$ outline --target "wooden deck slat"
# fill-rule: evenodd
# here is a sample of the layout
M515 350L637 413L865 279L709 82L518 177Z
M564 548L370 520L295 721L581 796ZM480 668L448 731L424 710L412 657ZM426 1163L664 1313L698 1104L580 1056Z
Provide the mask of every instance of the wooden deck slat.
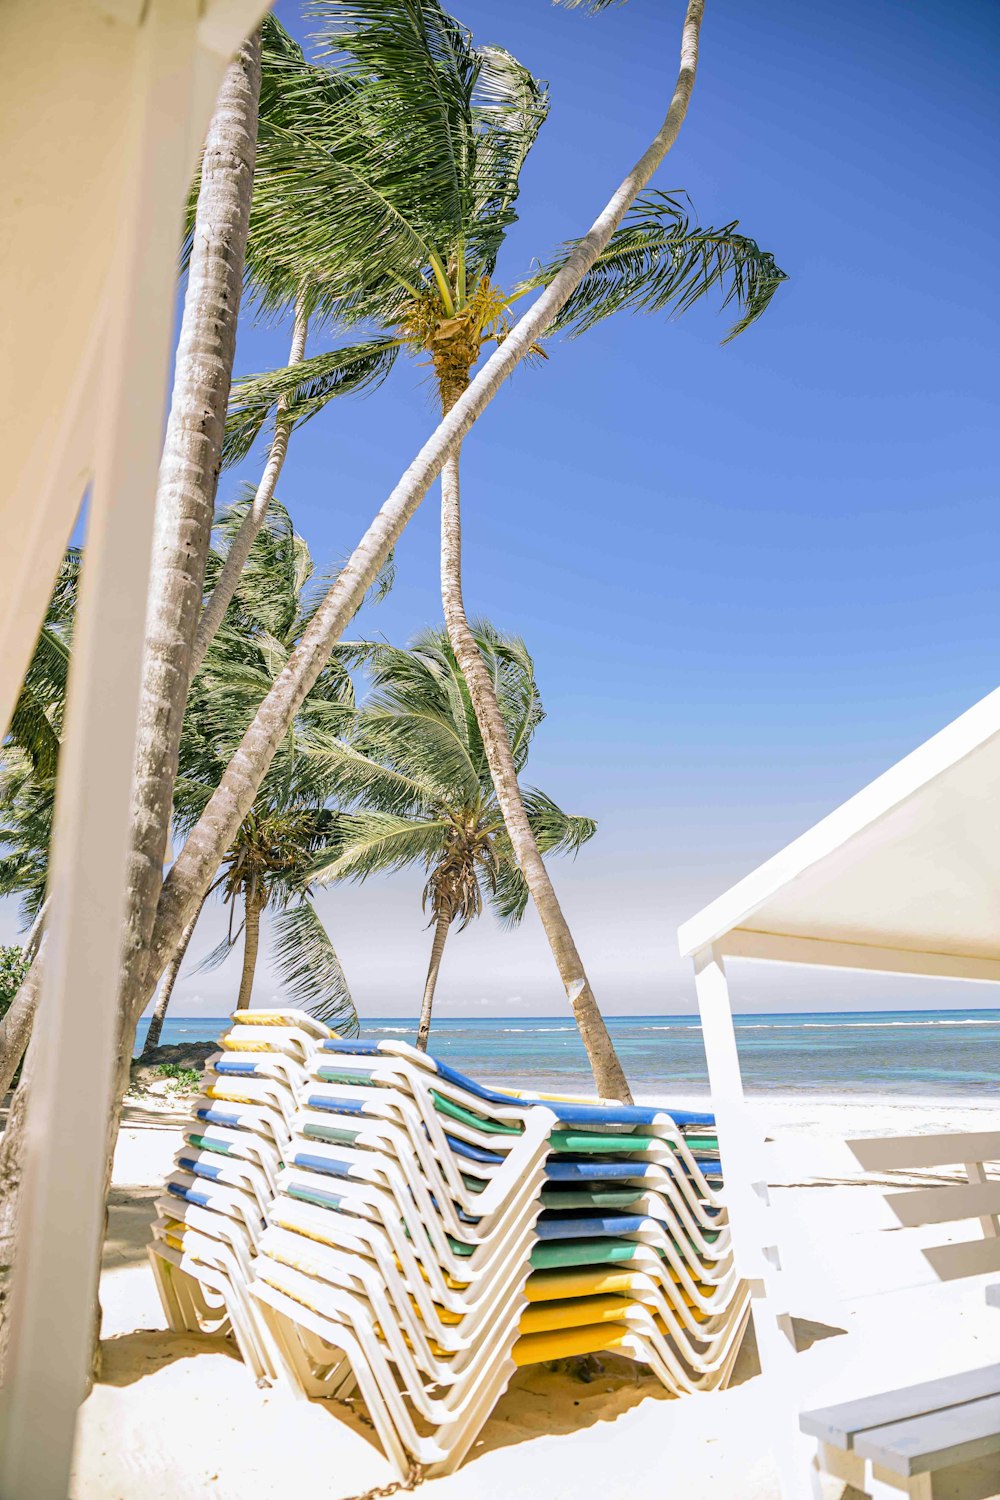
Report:
M1000 1452L1000 1393L902 1421L868 1430L857 1436L854 1449L861 1456L894 1473L906 1476L933 1472Z
M922 1384L804 1413L800 1416L800 1427L803 1432L831 1445L849 1450L855 1446L855 1439L866 1431L949 1408L961 1403L1000 1395L1000 1363L983 1368L929 1381Z

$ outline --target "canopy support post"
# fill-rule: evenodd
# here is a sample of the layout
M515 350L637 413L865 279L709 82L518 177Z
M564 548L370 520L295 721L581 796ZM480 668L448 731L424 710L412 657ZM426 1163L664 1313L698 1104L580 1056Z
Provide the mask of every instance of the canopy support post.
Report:
M736 1269L750 1284L753 1322L762 1373L775 1395L767 1401L767 1414L772 1423L772 1447L778 1469L782 1500L808 1500L812 1494L808 1446L799 1432L795 1364L796 1349L790 1313L783 1307L783 1288L766 1175L763 1131L746 1103L732 1014L728 982L721 949L717 943L694 954L695 982L724 1175L724 1199L729 1220Z
M90 448L94 474L68 701L66 739L61 753L50 879L52 907L38 1026L44 1040L32 1078L13 1287L7 1381L0 1405L0 1497L4 1500L66 1500L78 1407L85 1393L93 1331L93 1300L104 1221L104 1179L114 1056L128 836L155 501L184 198L192 165L192 131L202 132L209 112L206 59L198 40L200 0L156 0L136 10L137 35L129 134L132 149L120 229L108 281ZM55 482L69 484L75 473L69 446ZM210 58L218 86L225 59Z

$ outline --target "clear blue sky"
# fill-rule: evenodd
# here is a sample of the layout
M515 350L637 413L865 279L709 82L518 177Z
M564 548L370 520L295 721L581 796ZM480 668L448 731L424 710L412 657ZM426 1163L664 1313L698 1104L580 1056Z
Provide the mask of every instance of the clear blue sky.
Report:
M678 322L622 316L513 378L465 445L466 578L469 608L525 635L550 716L538 735L528 775L570 809L598 817L599 835L575 862L554 869L601 999L608 1011L693 1010L691 978L676 956L677 923L995 685L1000 677L996 438L999 9L989 0L844 0L838 5L708 0L698 81L688 119L656 185L689 191L701 222L739 220L791 276L764 320L731 346L718 346L726 325L709 305ZM500 276L510 280L587 224L660 120L675 71L682 0L638 0L594 19L535 0L456 0L455 11L480 40L501 42L551 85L552 112L529 164ZM347 552L435 421L424 371L404 362L372 397L338 403L295 436L280 494L322 562ZM416 872L377 886L333 892L322 901L362 1008L372 1015L416 1010L426 949ZM441 979L442 1012L558 1011L561 995L534 919L511 937L485 920L453 942ZM750 1008L997 1002L993 991L749 969L737 998ZM365 623L397 640L439 619L435 493L404 535L393 594ZM285 361L287 330L245 329L237 365L247 372ZM184 1006L215 1012L234 981L227 973L182 981ZM281 1L277 14L301 35L298 6Z

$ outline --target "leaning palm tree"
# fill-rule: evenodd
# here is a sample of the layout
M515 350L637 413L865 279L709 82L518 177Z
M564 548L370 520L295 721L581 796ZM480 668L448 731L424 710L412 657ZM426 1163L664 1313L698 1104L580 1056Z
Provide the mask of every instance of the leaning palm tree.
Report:
M321 0L313 8L325 23L321 48L335 67L312 66L286 44L276 86L283 103L282 126L261 156L251 226L251 261L260 266L270 304L280 303L283 288L307 278L331 318L374 321L389 340L429 360L444 415L460 399L484 347L507 339L511 308L521 296L554 282L564 256L509 288L496 281L497 263L519 193L520 173L548 111L546 91L511 55L496 47L474 47L469 33L433 0ZM620 309L681 312L715 286L740 311L731 338L763 314L784 276L770 256L730 223L718 230L696 227L678 194L652 193L639 200L548 330L581 333ZM459 448L443 465L441 583L446 628L471 696L508 835L535 902L569 1000L581 1027L601 1091L623 1098L629 1091L531 827L498 704L466 614L462 588ZM311 414L322 404L324 382L337 374L324 356L237 385L228 439L238 449L278 401L293 409L306 376Z
M131 991L145 967L161 884L178 750L192 665L192 650L202 603L205 561L209 549L234 352L255 157L260 85L260 33L256 30L227 68L209 129L202 158L188 274L157 495L157 515L138 726L120 992L116 1074L124 1086L134 1035L128 1024Z
M469 691L446 632L439 630L422 633L407 651L385 646L372 649L372 690L341 742L323 754L339 799L357 803L356 810L337 815L327 848L316 855L314 874L316 881L355 880L417 864L426 871L423 900L433 934L418 1023L417 1046L426 1051L436 986L449 931L464 928L489 905L504 925L519 923L529 898L529 889L519 868L499 804ZM518 772L524 769L534 732L543 717L532 661L522 641L482 623L476 630L476 647L490 674ZM544 852L576 851L597 827L590 818L568 815L538 789L526 789L522 795L535 839Z

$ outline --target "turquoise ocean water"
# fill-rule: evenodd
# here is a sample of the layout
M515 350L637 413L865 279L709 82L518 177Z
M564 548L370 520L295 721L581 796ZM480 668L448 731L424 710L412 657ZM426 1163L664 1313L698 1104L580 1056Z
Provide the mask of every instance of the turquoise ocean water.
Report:
M736 1018L737 1038L748 1092L796 1095L850 1093L909 1096L961 1096L986 1100L1000 1090L1000 1010L912 1011L741 1015ZM585 1092L591 1088L587 1059L574 1024L566 1017L440 1017L433 1025L430 1052L478 1078L511 1086ZM696 1016L609 1017L609 1028L635 1094L707 1091L704 1051ZM225 1017L168 1019L161 1039L164 1044L214 1039L226 1027ZM415 1026L399 1019L364 1018L363 1035L413 1039ZM137 1041L141 1045L147 1022L141 1022Z

